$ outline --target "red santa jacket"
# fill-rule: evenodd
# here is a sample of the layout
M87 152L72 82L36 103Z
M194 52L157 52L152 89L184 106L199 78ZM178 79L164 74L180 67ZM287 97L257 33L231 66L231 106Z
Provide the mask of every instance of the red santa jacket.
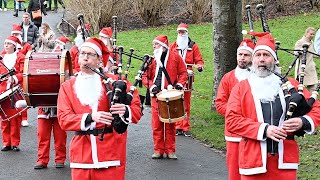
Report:
M24 66L25 55L19 52L13 52L16 54L16 58L15 62L12 67L7 67L10 69L15 68L15 72L13 77L15 81L15 84L19 84L22 85L23 76ZM7 83L7 81L4 81L0 82L0 92L4 92L7 88L9 86ZM4 74L8 72L8 70L2 65L0 65L0 74ZM13 61L10 59L6 59L5 57L5 53L3 54L1 54L1 56L3 59L2 63L6 64L6 61Z
M184 61L186 65L189 64L198 64L204 66L204 62L199 48L197 44L193 44L192 48L190 48L188 47L186 55ZM176 42L174 42L174 43L170 45L170 49L177 50L179 50L179 48ZM192 66L190 67L187 68L191 70L192 70Z
M226 110L227 108L228 99L229 99L232 88L239 82L238 80L235 76L235 69L225 74L221 80L218 88L217 95L215 103L216 103L216 109L218 113L225 117ZM225 137L226 141L236 142L240 142L241 138L242 137L238 135L230 132L225 129Z
M70 144L70 168L105 168L111 166L120 166L121 153L117 149L117 140L118 138L115 129L112 133L107 133L104 137L104 141L97 140L99 136L88 135L74 136ZM62 129L68 131L86 131L89 129L103 129L104 124L92 122L89 127L85 127L85 120L88 114L93 112L89 105L86 106L82 105L76 95L73 87L77 78L73 78L63 83L59 91L58 102L58 117L59 123ZM137 122L141 117L140 102L138 92L135 90L133 100L129 108L129 122ZM106 90L103 85L103 91L98 104L98 111L104 111L108 112L110 108L108 100L106 96ZM130 83L128 83L128 92L130 87Z
M77 46L73 45L75 46L72 46L69 52L70 52L72 63L72 69L74 70L74 74L75 73L80 71L80 66L78 64L78 55L79 51Z
M253 95L250 85L251 77L238 83L232 90L228 103L226 114L226 127L228 131L235 133L243 137L239 144L239 170L240 174L247 175L257 174L266 172L267 146L266 138L264 138L264 131L267 123L264 123L263 115L260 100ZM297 169L299 161L299 149L295 140L281 140L278 145L278 152L279 156L278 165L278 169ZM312 110L304 116L310 123L312 128L310 132L305 133L312 134L318 125L318 121L320 118L320 106L319 101L316 101L313 106ZM279 126L283 123L286 111L286 105L283 92L281 88L279 88L279 94L283 110L282 118L280 119ZM305 97L310 97L310 94L305 88L303 92ZM290 78L290 82L296 87L297 87L298 82Z
M172 83L181 84L179 85L184 86L186 82L188 77L186 67L180 56L176 51L169 49L164 63L164 67L165 67L169 75L170 79ZM159 65L155 59L153 59L153 60L145 74L143 75L142 80L143 85L144 85L148 88L152 89L155 85L154 83L158 74L159 69ZM164 73L162 73L162 80L160 89L166 89L168 85L168 81L165 77Z

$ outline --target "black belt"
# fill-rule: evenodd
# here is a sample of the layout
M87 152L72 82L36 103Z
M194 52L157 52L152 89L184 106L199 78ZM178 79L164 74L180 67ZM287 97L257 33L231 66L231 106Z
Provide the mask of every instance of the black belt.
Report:
M286 138L286 140L294 140L294 135L288 135Z
M108 128L104 129L96 129L84 131L77 131L76 130L75 135L88 135L93 134L95 136L99 136L97 135L102 134L103 131L105 133L103 134L111 133L113 132L113 128Z

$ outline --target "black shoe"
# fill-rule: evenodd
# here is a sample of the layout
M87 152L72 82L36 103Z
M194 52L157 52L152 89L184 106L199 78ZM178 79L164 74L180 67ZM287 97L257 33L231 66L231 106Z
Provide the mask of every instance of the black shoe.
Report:
M17 152L21 150L20 149L18 146L12 146L12 150Z
M7 151L11 150L11 146L3 146L1 150L2 151Z
M186 137L191 137L191 135L190 131L183 131L183 135Z
M48 167L41 164L36 164L34 167L34 169L43 169Z
M176 136L181 135L183 135L183 131L180 129L176 129Z
M55 166L55 168L64 168L65 167L64 163L56 163Z

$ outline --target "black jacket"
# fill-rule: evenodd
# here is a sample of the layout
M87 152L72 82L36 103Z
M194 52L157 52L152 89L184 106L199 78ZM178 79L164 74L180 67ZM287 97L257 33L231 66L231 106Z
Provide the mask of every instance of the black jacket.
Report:
M46 9L43 4L44 2L44 0L30 0L28 7L28 8L27 12L30 13L31 17L31 19L34 23L36 26L40 27L42 22L42 18L37 19L33 19L32 15L32 11L35 11L41 9L42 13L47 16Z
M33 44L35 48L37 46L37 42L39 35L39 31L37 27L33 22L29 21L29 26L27 34L27 42L31 45ZM23 24L22 22L21 25L20 24L22 31L22 39L24 39L24 35Z

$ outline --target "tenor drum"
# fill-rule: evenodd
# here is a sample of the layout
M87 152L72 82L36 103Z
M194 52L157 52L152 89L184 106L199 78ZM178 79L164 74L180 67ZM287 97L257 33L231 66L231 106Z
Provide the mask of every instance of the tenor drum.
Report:
M188 79L185 85L184 90L185 92L189 92L193 90L194 75L194 72L193 71L188 69L187 72L188 70Z
M167 91L159 93L157 96L160 122L161 121L165 123L172 123L186 119L186 115L185 111L184 104L183 92L175 90L170 90L172 91Z
M25 111L27 108L28 107L21 108L17 107L17 105L22 103L19 101L25 101L23 91L19 84L18 86L16 86L11 89L11 88L0 94L0 115L3 121L8 120L9 120L14 117L21 114L21 112Z
M69 79L73 74L72 68L71 57L69 51L64 51L62 52L41 52L39 53L29 52L26 57L24 65L23 82L23 87L26 97L27 104L34 107L41 106L57 106L57 100L59 89L62 83Z

